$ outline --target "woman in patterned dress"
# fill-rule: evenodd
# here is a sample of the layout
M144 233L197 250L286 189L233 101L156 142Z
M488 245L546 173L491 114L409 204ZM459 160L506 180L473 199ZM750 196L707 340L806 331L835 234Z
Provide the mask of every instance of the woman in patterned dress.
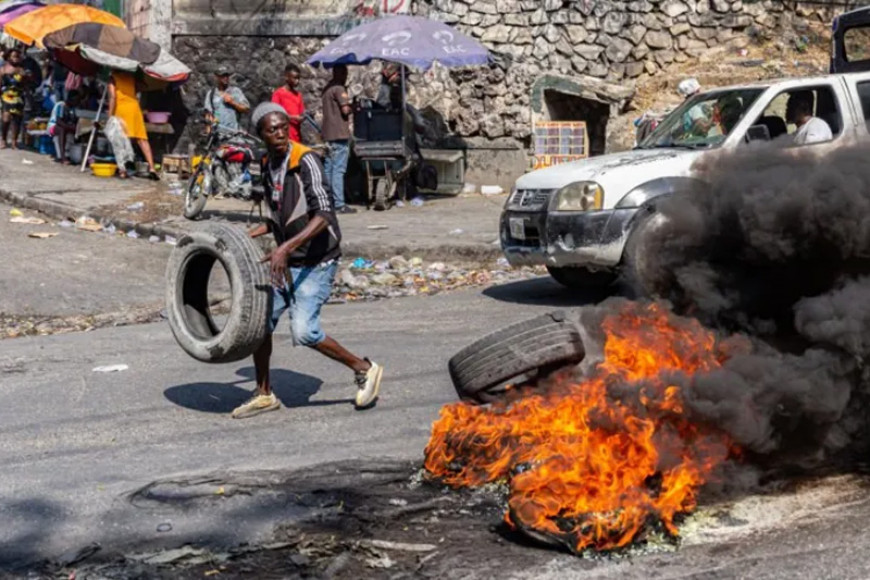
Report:
M2 111L2 134L0 134L0 149L4 149L8 146L16 150L24 109L24 100L23 95L27 78L27 72L21 67L22 59L21 50L12 48L6 55L6 61L0 69L0 111ZM11 128L11 142L7 140Z

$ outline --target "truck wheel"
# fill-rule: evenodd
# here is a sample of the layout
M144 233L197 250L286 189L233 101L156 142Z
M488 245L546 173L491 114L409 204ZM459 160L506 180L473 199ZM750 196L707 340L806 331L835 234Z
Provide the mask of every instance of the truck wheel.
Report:
M220 363L237 361L251 355L266 337L271 295L270 282L267 269L260 261L264 255L256 243L242 230L225 225L215 224L206 228L183 235L170 255L167 270L166 306L170 327L179 345L192 357L203 362ZM227 273L232 291L230 311L223 328L218 328L209 305L208 294L208 281L212 269L218 261Z
M450 359L448 366L452 381L460 398L466 401L484 404L496 401L506 394L505 383L541 369L551 370L563 366L580 362L586 353L577 324L568 320L565 312L557 311L506 327L487 336L466 347Z
M592 271L582 267L565 267L559 268L547 266L548 273L560 284L571 289L601 289L611 285L616 280L617 276L615 273L607 271Z
M623 253L623 276L634 291L640 297L653 297L664 289L667 284L667 273L658 266L649 250L649 243L652 235L664 225L665 221L663 216L659 213L650 213L639 218L633 227Z
M207 194L210 188L211 182L208 173L204 171L201 163L189 179L188 186L185 194L184 207L184 214L185 218L193 220L198 218L206 203L207 199Z

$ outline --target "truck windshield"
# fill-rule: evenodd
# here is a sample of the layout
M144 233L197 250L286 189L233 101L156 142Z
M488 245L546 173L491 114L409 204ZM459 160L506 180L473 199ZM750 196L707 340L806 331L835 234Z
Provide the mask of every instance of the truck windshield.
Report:
M714 91L696 95L688 99L674 111L668 115L650 135L639 144L639 149L666 148L682 148L701 149L717 147L725 140L753 103L765 89L759 88L722 91Z

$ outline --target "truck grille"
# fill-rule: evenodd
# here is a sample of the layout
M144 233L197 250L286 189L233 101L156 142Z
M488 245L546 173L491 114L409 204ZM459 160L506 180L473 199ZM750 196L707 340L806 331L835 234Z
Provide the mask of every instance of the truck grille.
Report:
M508 202L508 209L531 211L537 211L545 209L549 203L550 199L554 192L552 189L526 189L515 191Z

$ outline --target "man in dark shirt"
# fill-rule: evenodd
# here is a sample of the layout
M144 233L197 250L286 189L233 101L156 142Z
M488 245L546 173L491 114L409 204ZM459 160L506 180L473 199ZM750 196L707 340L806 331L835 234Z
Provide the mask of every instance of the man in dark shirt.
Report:
M322 127L323 138L329 145L330 152L324 164L325 173L334 194L336 213L357 213L354 209L345 204L344 191L344 182L349 156L349 142L351 135L349 123L351 112L351 105L346 86L348 71L346 65L336 65L333 70L333 78L324 90L322 97L323 120Z
M280 403L271 390L269 368L272 345L271 335L284 311L290 311L290 325L294 344L308 346L352 369L358 389L355 402L358 409L368 408L377 398L384 368L366 358L359 358L323 332L320 323L321 308L330 295L340 256L340 230L318 155L314 151L289 139L289 117L283 107L274 103L263 103L252 113L252 123L269 150L262 165L265 195L270 211L270 220L248 233L255 238L270 232L274 234L277 246L264 260L269 262L272 276L272 310L269 335L254 354L257 390L253 397L233 412L234 418L243 418L280 408Z

